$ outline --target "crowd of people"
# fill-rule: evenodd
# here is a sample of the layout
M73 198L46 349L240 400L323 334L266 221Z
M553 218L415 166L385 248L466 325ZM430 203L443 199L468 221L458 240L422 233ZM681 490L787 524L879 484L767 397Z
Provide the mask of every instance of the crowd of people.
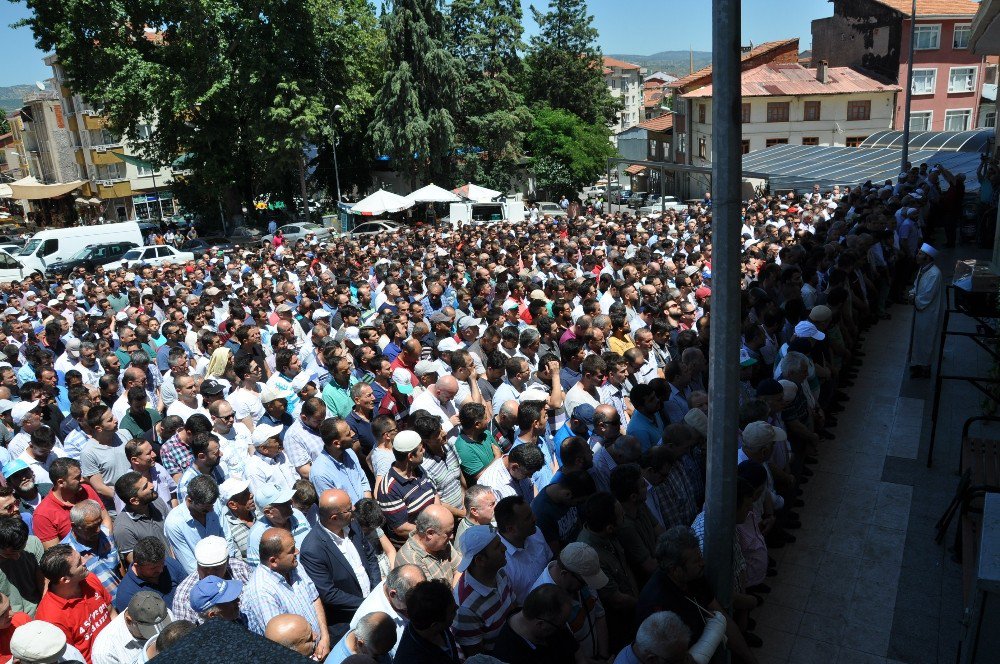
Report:
M734 519L731 608L720 605L705 580L703 549L709 361L712 290L711 198L683 213L638 218L626 213L439 229L426 227L356 240L348 237L269 244L157 268L141 265L0 285L0 463L0 655L21 662L81 661L91 664L146 662L207 621L229 621L317 661L448 664L466 661L560 664L704 662L726 647L736 662L757 662L754 610L767 600L769 578L782 571L767 551L794 543L803 489L832 434L858 364L864 335L927 269L936 252L920 238L930 176L916 167L893 182L756 197L744 205L739 464Z

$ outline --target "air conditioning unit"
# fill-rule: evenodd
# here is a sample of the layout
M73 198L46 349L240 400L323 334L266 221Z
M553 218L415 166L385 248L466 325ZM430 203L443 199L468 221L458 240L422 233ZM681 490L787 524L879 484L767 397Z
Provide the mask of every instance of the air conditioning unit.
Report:
M84 114L91 117L99 117L99 113L96 111L92 109L88 109L84 111Z
M101 186L109 187L113 187L114 186L114 182L110 180L102 180L97 183Z
M98 153L107 153L107 148L105 147L96 147L95 150Z

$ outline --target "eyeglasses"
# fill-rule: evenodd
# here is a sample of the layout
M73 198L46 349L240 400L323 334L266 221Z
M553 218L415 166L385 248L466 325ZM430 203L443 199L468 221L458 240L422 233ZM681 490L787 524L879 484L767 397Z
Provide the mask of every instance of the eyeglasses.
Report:
M232 414L225 415L221 415L217 416L217 419L226 420L235 420L235 413L230 413Z

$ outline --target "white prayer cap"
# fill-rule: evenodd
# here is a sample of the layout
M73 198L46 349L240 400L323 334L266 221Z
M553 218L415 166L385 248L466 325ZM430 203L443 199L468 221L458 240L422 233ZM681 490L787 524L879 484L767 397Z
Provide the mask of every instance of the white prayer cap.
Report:
M937 256L937 250L927 243L923 243L920 248L920 252L924 253L933 259Z

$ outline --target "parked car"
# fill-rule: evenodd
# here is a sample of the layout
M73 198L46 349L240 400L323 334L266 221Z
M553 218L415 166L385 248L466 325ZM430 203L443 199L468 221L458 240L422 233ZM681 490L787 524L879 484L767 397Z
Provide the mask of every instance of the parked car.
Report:
M558 204L553 202L542 201L536 203L538 210L540 216L548 215L552 217L567 217L567 212L561 208Z
M645 205L638 209L638 213L642 215L647 215L661 212L661 210L672 210L676 212L683 212L688 210L688 205L680 202L673 196L663 196L662 201L659 195L650 196Z
M643 206L649 194L648 192L634 192L628 197L628 201L627 203L628 207L637 209Z
M229 230L228 237L231 242L236 245L253 244L257 243L261 241L261 234L259 230L243 226L238 226Z
M236 245L228 238L220 236L209 236L207 237L200 237L184 242L181 246L181 250L193 252L197 254L202 254L207 252L220 250L227 251L235 249Z
M366 236L384 233L391 233L403 231L407 227L402 224L396 222L379 220L377 221L369 221L363 222L354 227L347 235L352 237L357 236Z
M186 251L182 251L168 245L137 247L130 250L123 255L120 260L110 263L105 266L108 270L118 269L124 265L142 264L152 266L158 266L168 263L177 265L194 260L194 253Z
M65 261L55 262L46 267L46 273L62 275L68 274L78 267L82 267L89 273L93 272L98 266L103 266L116 261L120 261L128 251L138 246L135 242L121 242L92 244L78 251Z
M306 237L310 233L314 233L317 239L321 240L328 239L331 235L330 229L324 227L313 223L300 222L280 226L279 229L283 234L286 242L293 243ZM274 237L270 234L261 237L259 241L266 242L270 242Z
M0 250L12 256L18 254L23 247L19 245L11 243L0 244Z

